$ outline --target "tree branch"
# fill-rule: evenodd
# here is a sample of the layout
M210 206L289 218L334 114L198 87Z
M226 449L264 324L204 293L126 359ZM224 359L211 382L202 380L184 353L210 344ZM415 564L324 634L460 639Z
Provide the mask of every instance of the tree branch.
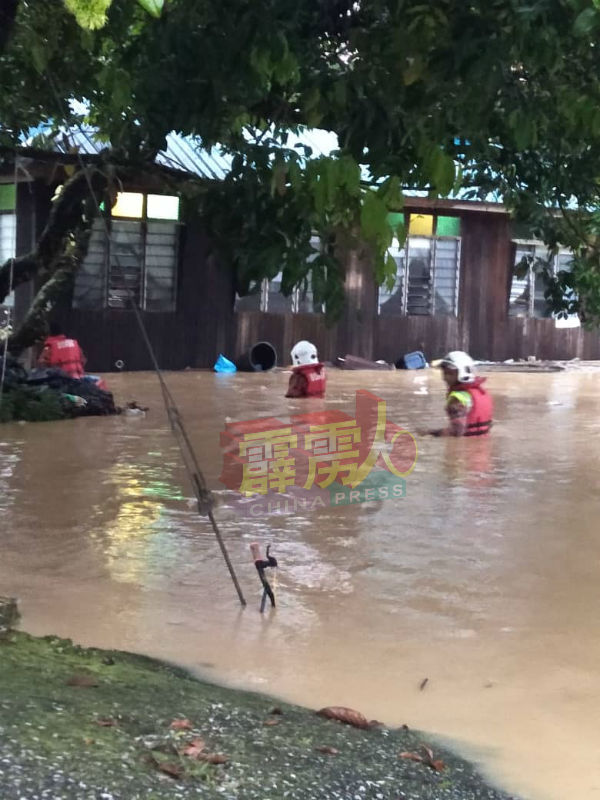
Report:
M110 180L106 173L95 167L82 169L66 181L60 194L53 204L48 221L35 248L27 255L14 259L12 287L10 283L11 267L12 259L8 259L0 268L0 304L4 300L11 290L39 275L47 280L56 269L55 263L64 250L68 237L86 225L86 218L91 211L84 212L84 202L90 193L90 184L98 203L104 194Z
M92 230L93 208L89 210L88 221L86 227L78 232L67 246L65 252L58 257L53 267L52 275L39 290L17 332L10 337L8 343L8 348L11 353L16 356L24 349L41 340L47 334L46 323L46 318L53 305L72 289L76 273L87 253Z

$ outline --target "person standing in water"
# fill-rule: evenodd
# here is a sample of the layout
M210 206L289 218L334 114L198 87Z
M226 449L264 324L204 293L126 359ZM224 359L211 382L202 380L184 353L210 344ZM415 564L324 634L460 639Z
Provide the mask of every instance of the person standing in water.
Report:
M68 338L64 334L60 325L55 322L50 322L50 335L45 339L42 351L38 360L38 366L43 367L58 368L72 378L80 379L84 377L85 371L85 358L77 340Z
M484 436L488 434L492 425L493 405L492 398L483 387L485 379L476 376L473 360L468 354L462 351L451 351L437 364L442 370L442 376L448 388L446 399L446 412L449 420L446 428L422 431L423 435L460 437L465 436Z
M316 397L320 398L324 397L326 388L326 377L324 364L319 362L317 348L310 342L303 340L295 344L291 352L293 366L286 396L287 398Z

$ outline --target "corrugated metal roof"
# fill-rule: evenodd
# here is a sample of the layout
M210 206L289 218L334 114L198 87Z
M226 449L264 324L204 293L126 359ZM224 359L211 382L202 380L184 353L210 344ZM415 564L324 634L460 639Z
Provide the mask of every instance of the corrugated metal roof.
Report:
M157 155L156 162L167 167L203 177L208 179L219 180L224 178L231 168L232 156L223 153L220 147L204 148L199 138L182 136L172 131L167 137L167 147ZM55 137L55 149L59 152L66 153L75 151L88 155L95 155L101 152L106 146L92 127L80 127L62 129ZM337 138L334 134L323 131L306 129L299 134L290 134L285 146L293 148L303 145L310 147L314 155L325 155L337 148ZM40 125L32 134L42 133L45 127Z
M172 132L167 138L167 147L157 155L156 162L165 166L210 179L223 179L229 170L231 159L221 154L217 148L204 149L198 139L186 138ZM58 152L68 153L74 150L87 155L95 155L100 153L107 145L98 137L95 130L89 127L75 127L61 130L55 138L55 147Z
M220 147L204 148L199 137L188 137L172 132L167 137L167 147L157 155L156 162L166 167L212 180L223 180L231 168L232 156L223 153ZM91 127L80 126L62 130L55 137L55 147L58 152L69 153L75 149L83 154L92 155L98 154L106 145L98 136L96 131ZM297 149L304 146L310 148L313 156L328 155L338 148L338 140L335 133L318 129L303 128L299 133L289 133L284 146L291 149ZM423 198L428 196L429 192L406 189L404 194L408 197ZM492 205L501 203L501 199L495 194L490 194L482 200ZM368 181L372 179L367 166L361 165L361 173L363 180ZM461 189L454 198L455 202L463 199L468 189ZM33 134L43 133L49 126L41 125L30 133Z

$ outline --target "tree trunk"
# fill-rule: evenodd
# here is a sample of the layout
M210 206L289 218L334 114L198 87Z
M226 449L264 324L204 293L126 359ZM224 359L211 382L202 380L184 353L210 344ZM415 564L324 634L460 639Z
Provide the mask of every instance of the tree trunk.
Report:
M44 338L47 332L46 321L48 314L59 300L72 289L76 272L87 254L93 222L97 214L98 205L106 194L109 181L106 172L86 167L74 175L65 183L59 196L55 201L46 226L34 250L27 255L14 259L12 267L12 285L10 281L11 267L10 258L0 269L0 302L7 295L10 289L35 278L41 279L42 284L24 320L17 331L9 338L8 348L14 356Z
M16 356L26 348L40 341L47 333L47 319L48 313L60 299L72 290L76 273L87 253L92 230L93 216L89 221L89 225L74 236L74 241L68 244L65 251L57 260L51 275L38 292L17 332L10 337L8 343L8 348L12 355Z
M13 259L8 259L0 268L0 303L2 303L11 290L37 276L47 281L56 267L56 261L64 251L69 236L87 225L87 216L95 214L95 203L84 212L85 200L90 198L90 184L97 203L102 200L109 182L108 175L96 168L85 167L67 180L59 196L54 202L48 221L35 248L29 254ZM10 283L11 262L13 262L12 286Z

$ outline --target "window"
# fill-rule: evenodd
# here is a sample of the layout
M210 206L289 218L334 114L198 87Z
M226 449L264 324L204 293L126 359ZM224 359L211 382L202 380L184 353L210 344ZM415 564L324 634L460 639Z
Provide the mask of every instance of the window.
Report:
M0 184L0 264L15 256L16 252L16 188L15 184ZM4 299L3 306L12 307L14 303L14 293L12 293Z
M567 271L571 270L572 256L568 250L561 250L557 255L551 255L545 245L540 242L516 240L515 269L512 279L509 301L509 316L518 317L551 318L553 314L544 296L546 286L544 278L540 270L547 266L554 276L560 271Z
M174 311L175 305L178 248L179 197L125 192L119 194L109 217L95 220L87 255L76 277L73 305L79 308L100 308L105 306L118 309L128 309L130 298L146 311Z
M314 302L310 277L301 285L295 288L291 295L287 297L281 293L282 271L271 280L266 279L253 285L249 294L242 297L236 295L235 311L259 311L275 313L322 313L323 309L322 305ZM321 246L319 237L311 237L311 243L314 253L307 259L310 264L317 256Z
M408 219L408 235L402 248L396 239L389 251L397 266L396 280L391 292L384 286L379 287L379 314L384 315L456 315L458 307L458 288L460 261L460 218L456 217L421 214L409 214Z

